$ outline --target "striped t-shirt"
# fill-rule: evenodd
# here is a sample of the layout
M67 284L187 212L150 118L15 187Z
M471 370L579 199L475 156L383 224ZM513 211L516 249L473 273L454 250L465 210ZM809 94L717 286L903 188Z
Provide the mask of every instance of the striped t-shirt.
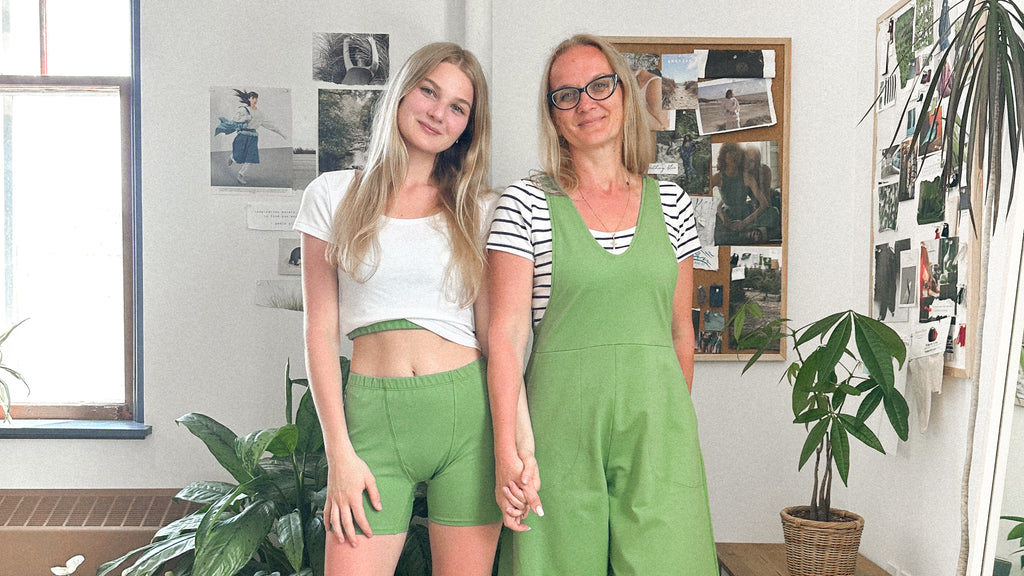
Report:
M537 324L544 315L551 291L552 249L551 223L548 205L544 192L529 180L520 180L506 188L496 208L487 245L488 249L519 255L534 261L532 308L533 324ZM658 181L667 232L679 262L700 250L691 198L675 183ZM612 232L591 231L598 243L612 254L619 254L628 249L635 232L635 227L615 233L616 247L612 249Z

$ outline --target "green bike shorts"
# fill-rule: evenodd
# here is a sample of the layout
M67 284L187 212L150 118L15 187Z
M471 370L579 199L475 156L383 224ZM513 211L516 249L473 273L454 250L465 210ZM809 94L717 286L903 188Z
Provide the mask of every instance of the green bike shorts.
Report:
M419 376L388 378L372 377L351 373L346 387L344 402L349 435L356 452L368 466L375 477L383 509L376 512L364 492L364 509L373 534L399 534L407 531L412 512L415 487L420 482L427 482L428 519L439 524L457 526L485 525L501 521L501 514L494 497L495 484L492 429L487 394L485 362L482 358L460 368L446 372Z

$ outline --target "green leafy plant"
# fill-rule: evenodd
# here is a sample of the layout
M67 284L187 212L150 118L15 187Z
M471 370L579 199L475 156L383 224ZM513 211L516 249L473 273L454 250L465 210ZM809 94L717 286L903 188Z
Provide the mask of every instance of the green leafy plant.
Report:
M1017 540L1019 548L1011 554L1019 554L1024 551L1024 517L1014 516L1000 516L1001 519L1013 522L1014 524L1007 535L1006 539L1009 541ZM1024 555L1020 555L1020 568L1024 569Z
M797 359L789 364L783 376L792 387L792 420L809 431L800 453L798 470L815 456L814 481L808 520L826 521L830 518L833 471L838 472L843 484L847 484L850 466L850 436L883 454L884 449L875 432L868 427L867 420L882 405L891 425L901 440L907 440L909 410L905 398L895 387L894 360L901 368L906 358L906 346L892 329L878 321L850 310L833 314L796 330L787 328L787 318L764 323L762 310L754 301L748 301L739 309L730 322L740 348L755 351L744 368L744 373L762 357L763 353L788 338L792 339ZM760 326L743 333L749 315L756 318ZM847 400L852 397L862 397L855 412L847 409Z
M12 400L9 385L3 374L0 372L0 410L3 414L3 420L8 423L11 422L11 406ZM20 373L4 363L2 349L0 349L0 370L10 376L19 381L28 389L28 385ZM0 337L0 348L5 343L13 331L28 319L24 319L9 327Z
M326 492L327 468L322 432L306 379L292 379L289 364L285 373L286 425L258 430L241 437L212 418L198 413L189 413L176 420L201 440L235 482L202 481L189 484L175 497L203 505L200 509L160 529L150 544L100 566L96 576L118 573L124 576L152 576L168 569L175 576L321 576L324 572L325 533L322 512ZM414 516L397 574L429 574L430 559L425 522ZM422 489L413 508L416 515L427 516ZM297 385L307 387L293 412L293 388ZM341 357L343 385L348 382L349 360ZM133 557L135 561L121 573L114 570Z

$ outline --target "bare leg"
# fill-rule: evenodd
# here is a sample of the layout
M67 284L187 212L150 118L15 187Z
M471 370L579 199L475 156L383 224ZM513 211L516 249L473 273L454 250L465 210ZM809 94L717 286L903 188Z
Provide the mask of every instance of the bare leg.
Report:
M501 523L478 526L450 526L430 523L429 532L434 576L490 576L492 569Z
M340 542L332 532L327 532L325 559L325 576L393 576L406 538L406 533L391 535L374 535L371 539L361 535L356 536L357 546L353 546L347 542Z

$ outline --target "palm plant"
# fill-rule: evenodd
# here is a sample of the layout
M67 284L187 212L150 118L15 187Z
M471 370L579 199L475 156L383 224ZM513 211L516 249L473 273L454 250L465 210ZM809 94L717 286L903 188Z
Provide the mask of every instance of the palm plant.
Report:
M12 400L9 386L3 375L0 373L0 410L3 414L3 418L4 422L11 423L11 408ZM4 372L8 375L21 382L27 389L28 385L20 373L4 363L2 350L0 350L0 371ZM23 319L10 327L0 336L0 348L4 344L14 330L23 323L27 319Z

